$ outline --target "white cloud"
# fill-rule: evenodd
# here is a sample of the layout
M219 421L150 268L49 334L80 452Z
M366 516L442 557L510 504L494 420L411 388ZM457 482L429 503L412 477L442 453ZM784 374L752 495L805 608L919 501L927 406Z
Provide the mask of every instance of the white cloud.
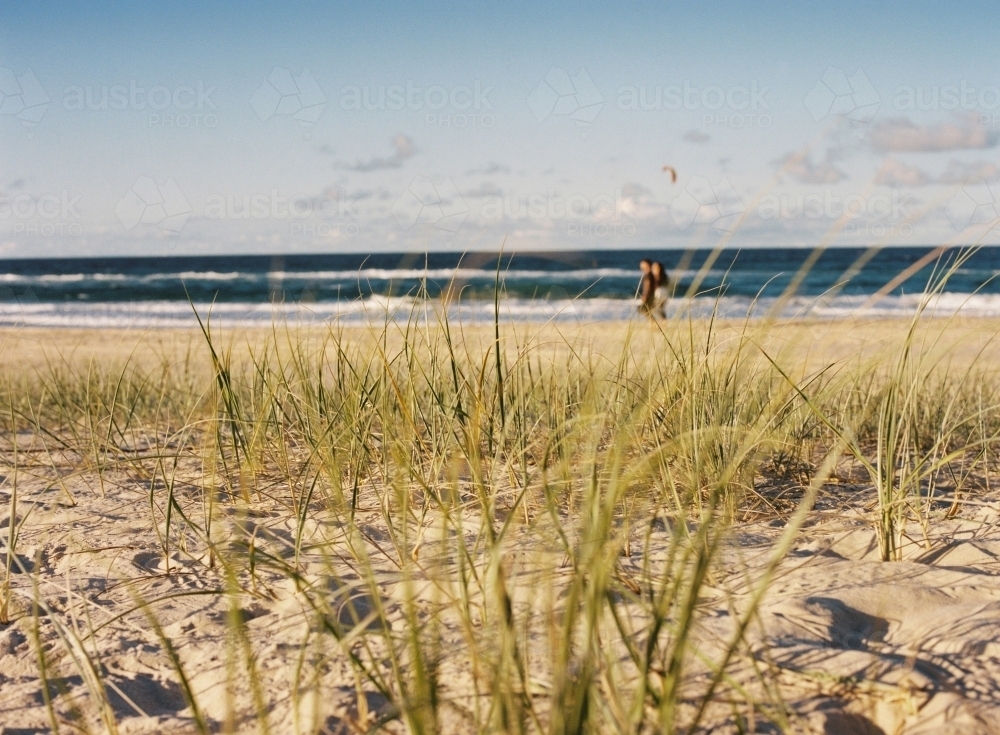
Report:
M989 161L977 161L965 163L951 159L938 181L943 184L965 184L971 177L989 182L997 180L1000 176L1000 167Z
M627 183L622 186L621 190L622 196L626 198L638 199L652 194L651 190L643 185L638 183Z
M500 174L511 174L511 168L507 166L491 161L481 168L477 169L470 169L466 171L466 175L483 175L490 176Z
M684 134L683 139L687 142L699 144L706 143L711 139L709 135L703 132L696 130L690 130Z
M971 179L993 181L1000 179L1000 167L989 161L962 162L954 159L949 162L943 172L938 176L932 176L919 168L890 157L885 160L875 178L876 184L900 187L917 187L933 184L964 184Z
M464 192L464 196L472 198L480 198L490 196L500 196L503 194L503 190L491 182L485 182L479 186Z
M908 165L892 157L885 159L874 180L876 184L898 187L903 186L912 187L923 186L931 182L929 176L919 168Z
M870 139L874 148L881 151L900 151L919 152L955 150L962 149L982 149L994 147L998 141L998 134L981 126L976 114L957 118L953 121L930 126L918 126L907 118L899 117L882 121L873 126L870 135Z
M353 165L346 167L350 170L360 172L368 172L389 169L397 169L401 167L403 162L412 157L416 151L412 139L402 133L397 133L394 137L392 143L396 152L390 157L373 157L367 161L359 161Z
M848 176L832 162L837 158L836 152L831 148L822 162L814 162L806 155L794 161L795 154L789 154L775 163L786 168L787 173L800 183L809 184L830 184L839 182Z

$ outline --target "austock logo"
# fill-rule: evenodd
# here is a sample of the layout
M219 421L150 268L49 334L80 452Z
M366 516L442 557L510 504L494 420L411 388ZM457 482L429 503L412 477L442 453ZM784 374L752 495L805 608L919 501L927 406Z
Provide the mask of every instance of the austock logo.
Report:
M552 67L528 98L527 103L539 123L553 115L566 115L581 127L587 127L593 123L605 103L602 96L585 69L581 69L577 75L571 77L567 71L558 67Z
M986 225L988 230L994 229L1000 222L1000 188L996 185L991 186L981 179L971 178L951 200L946 207L946 213L953 226L960 232L971 226L978 225Z
M0 115L11 115L20 120L24 125L32 127L39 123L50 101L48 96L31 69L28 69L18 77L11 69L0 67Z
M262 122L274 116L289 115L304 126L312 126L317 122L328 100L308 70L303 70L299 76L295 77L285 68L275 67L267 78L254 93L249 102Z
M158 186L154 180L148 177L140 176L114 209L125 230L129 231L141 224L158 225L166 232L177 233L182 229L191 212L191 207L172 178L168 179L162 186Z
M805 107L817 122L831 115L842 115L858 126L866 126L872 122L881 103L880 97L862 70L858 69L854 76L848 77L841 69L829 67L821 78L807 94L805 98Z
M0 287L0 325L7 326L26 326L32 316L36 312L40 302L33 290L29 287L20 293L15 293L10 287Z
M693 224L711 224L714 229L724 232L733 232L740 218L747 209L732 184L724 177L714 185L702 177L693 177L685 189L671 204L670 213L673 220L682 230Z
M141 315L136 302L77 302L69 303L49 300L41 301L30 286L20 292L8 287L0 287L0 326L18 328L61 326L103 326L132 327Z
M440 230L455 233L467 217L469 210L465 202L450 179L446 179L438 184L434 184L430 179L424 176L417 176L393 206L391 211L400 226L406 231L416 224L429 224Z
M80 222L81 216L76 207L81 198L79 194L74 195L64 188L58 194L52 193L40 195L21 194L12 197L0 196L0 223L11 219L11 232L16 235L39 236L44 237L70 235L77 236L83 234L83 228Z

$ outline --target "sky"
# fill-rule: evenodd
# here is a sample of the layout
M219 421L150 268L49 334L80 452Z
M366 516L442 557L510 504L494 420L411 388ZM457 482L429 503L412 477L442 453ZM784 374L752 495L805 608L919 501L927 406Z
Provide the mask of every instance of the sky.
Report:
M574 3L93 3L32 2L0 5L0 258L265 253L360 253L386 251L748 247L879 246L996 243L1000 195L1000 63L996 7L985 3Z

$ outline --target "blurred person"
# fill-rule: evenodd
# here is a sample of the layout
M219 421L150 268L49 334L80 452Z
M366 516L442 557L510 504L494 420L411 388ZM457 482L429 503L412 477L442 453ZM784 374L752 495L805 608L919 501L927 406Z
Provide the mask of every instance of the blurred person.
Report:
M640 300L640 304L638 308L639 313L648 316L652 316L655 304L656 292L656 279L652 272L652 263L649 259L643 258L639 263L641 275L638 291Z
M669 296L669 278L665 268L662 263L658 261L654 261L651 265L650 270L654 283L654 289L651 309L650 313L657 317L666 318L665 306Z

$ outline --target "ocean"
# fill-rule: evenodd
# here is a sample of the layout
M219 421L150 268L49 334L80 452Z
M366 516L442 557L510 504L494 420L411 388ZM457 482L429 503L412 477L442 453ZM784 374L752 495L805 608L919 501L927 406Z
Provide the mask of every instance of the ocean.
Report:
M0 261L0 325L67 327L167 327L193 324L192 303L199 312L225 324L265 324L276 320L361 322L372 319L407 319L429 307L446 304L451 317L471 321L492 321L499 259L502 319L530 321L560 320L591 321L627 319L635 315L639 259L645 256L663 262L673 281L668 311L738 317L779 313L787 317L889 316L914 312L933 273L954 264L960 252L913 247L872 250L838 248L816 253L807 249L762 249L711 251L603 251L532 253L326 254L320 255L41 259ZM933 313L993 316L1000 314L1000 247L980 248L956 268L929 307Z

